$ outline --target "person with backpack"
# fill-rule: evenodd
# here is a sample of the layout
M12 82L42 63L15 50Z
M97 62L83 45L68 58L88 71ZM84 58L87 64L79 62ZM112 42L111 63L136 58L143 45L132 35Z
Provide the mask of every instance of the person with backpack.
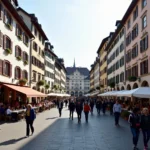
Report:
M128 122L130 123L131 132L133 136L133 143L134 147L133 145L133 150L138 150L137 146L139 138L140 130L140 121L139 110L136 108L134 108L133 110L133 114L132 112L129 116Z
M148 148L148 144L150 137L150 117L148 108L143 108L143 115L141 117L141 121L140 122L143 135L144 149L145 150L149 149Z
M91 113L93 113L94 103L94 101L92 99L90 102Z
M87 101L86 101L84 105L84 109L85 117L86 122L88 122L88 116L90 109L90 107Z
M28 104L27 107L25 115L26 123L26 137L29 137L30 133L30 128L33 136L34 130L33 123L36 117L36 115L33 109L32 110L32 105Z
M72 118L73 121L73 115L75 108L75 104L73 100L71 100L71 102L69 104L70 116L70 120Z

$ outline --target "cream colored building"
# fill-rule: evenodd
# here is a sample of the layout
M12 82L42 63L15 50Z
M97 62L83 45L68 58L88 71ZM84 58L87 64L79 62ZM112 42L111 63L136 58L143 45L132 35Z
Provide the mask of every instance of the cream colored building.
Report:
M44 84L45 68L45 56L44 51L45 45L45 41L49 40L48 39L42 28L42 26L38 23L38 19L37 18L34 14L30 14L26 12L26 11L21 8L18 8L18 12L28 27L31 31L35 38L32 42L31 40L31 45L30 50L31 48L31 53L32 59L30 68L31 72L31 77L30 84L31 88L35 89L39 91L44 92L45 90L44 85L42 85L43 82ZM40 86L39 85L40 82L41 83Z

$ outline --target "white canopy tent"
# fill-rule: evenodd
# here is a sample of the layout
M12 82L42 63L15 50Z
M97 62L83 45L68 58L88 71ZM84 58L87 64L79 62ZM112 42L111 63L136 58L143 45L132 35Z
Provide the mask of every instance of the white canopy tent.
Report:
M90 96L90 93L87 94L83 96L88 97Z
M141 87L137 89L133 94L134 97L143 98L150 98L150 87Z
M50 93L48 94L47 95L47 96L51 96L64 97L68 97L72 96L68 94L56 93Z
M99 91L94 91L94 92L90 94L90 96L94 96L99 94Z
M114 93L118 91L110 91L108 92L104 93L97 95L99 96L104 97L107 96L105 97L109 96L112 96L113 92Z

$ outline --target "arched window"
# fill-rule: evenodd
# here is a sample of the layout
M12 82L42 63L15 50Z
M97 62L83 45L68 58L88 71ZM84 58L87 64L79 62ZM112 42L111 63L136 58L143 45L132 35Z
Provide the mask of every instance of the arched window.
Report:
M23 78L28 80L28 73L25 69L22 73L22 76Z
M16 46L15 49L15 57L20 57L18 56L22 57L22 51L20 47L18 46Z
M12 66L9 61L5 60L4 61L0 60L0 74L10 77L12 76Z
M15 79L19 79L22 78L22 73L20 67L16 66L15 69Z
M5 49L10 49L12 52L13 47L12 49L12 42L10 38L8 36L4 35L4 49L7 50Z
M28 55L24 50L23 55L23 61L28 61Z

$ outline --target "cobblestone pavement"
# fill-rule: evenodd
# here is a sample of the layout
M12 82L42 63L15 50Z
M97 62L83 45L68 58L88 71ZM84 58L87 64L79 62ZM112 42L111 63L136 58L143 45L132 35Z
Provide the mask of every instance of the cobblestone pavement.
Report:
M104 116L102 115L98 116L95 111L93 115L89 114L89 123L85 123L84 114L82 114L82 119L79 125L77 121L76 114L75 112L75 118L73 121L68 119L69 113L66 108L63 109L63 113L61 118L58 117L58 112L56 108L46 111L37 115L37 118L34 124L35 128L35 134L28 138L24 138L25 132L25 121L16 122L18 123L4 124L0 125L0 150L132 150L132 143L131 139L132 139L129 126L127 122L121 119L120 123L121 127L116 127L114 124L114 118L108 114ZM140 136L139 148L142 150L143 145L142 142L142 133Z

